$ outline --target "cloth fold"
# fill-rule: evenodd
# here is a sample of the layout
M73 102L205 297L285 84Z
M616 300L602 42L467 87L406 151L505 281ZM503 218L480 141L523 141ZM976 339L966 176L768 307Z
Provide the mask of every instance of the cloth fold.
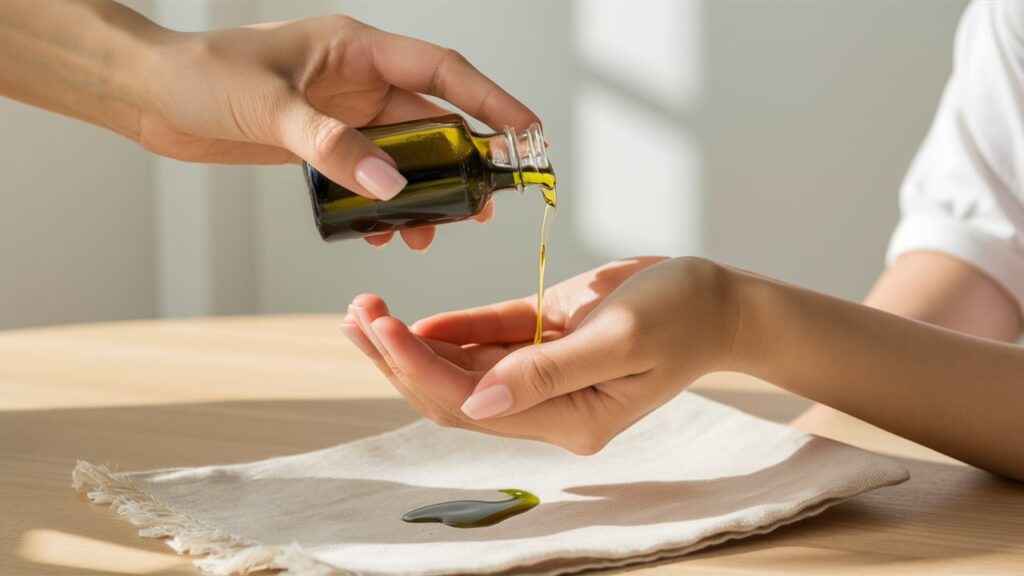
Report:
M206 556L195 563L208 574L231 574L266 568L281 569L287 575L514 574L554 575L673 557L731 539L760 534L813 515L868 490L905 481L909 473L894 460L754 417L691 393L683 393L622 434L595 456L578 456L544 444L439 427L422 420L393 432L313 452L244 464L121 473L80 461L73 472L73 485L96 503L107 503L139 528L143 537L166 537L175 550ZM402 522L401 515L421 506L452 500L502 500L505 488L525 489L540 497L540 506L490 527L468 529Z

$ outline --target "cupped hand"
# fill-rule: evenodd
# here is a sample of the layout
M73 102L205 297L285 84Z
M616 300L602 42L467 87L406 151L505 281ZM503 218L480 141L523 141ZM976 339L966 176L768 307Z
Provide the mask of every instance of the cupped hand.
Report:
M538 120L532 112L480 72L455 51L418 40L385 32L343 16L326 17L198 33L162 32L153 44L157 47L136 80L139 97L139 143L160 155L197 162L271 164L307 161L332 180L361 195L387 201L406 185L390 157L355 128L449 113L423 97L423 93L442 98L497 130L507 125L521 130ZM435 236L433 227L401 231L408 246L424 250ZM372 245L384 245L394 233L367 238ZM490 205L476 219L486 221L494 214Z
M614 262L551 287L546 293L544 310L545 342L532 346L536 310L533 297L429 317L410 328L390 315L384 302L377 295L358 295L340 329L387 374L391 382L420 413L442 425L460 427L488 433L550 442L582 455L596 452L617 434L671 398L700 375L727 366L728 352L740 317L730 270L707 261L689 258L669 260L649 257Z

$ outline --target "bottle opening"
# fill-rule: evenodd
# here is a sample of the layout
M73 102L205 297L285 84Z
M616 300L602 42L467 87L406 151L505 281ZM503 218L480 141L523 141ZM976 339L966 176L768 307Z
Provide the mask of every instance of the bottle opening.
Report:
M512 127L506 127L504 131L505 141L494 151L504 156L507 152L507 165L518 172L518 188L521 193L525 191L525 186L538 185L545 189L554 189L554 174L546 153L545 140L539 124L533 123L524 131L517 133Z

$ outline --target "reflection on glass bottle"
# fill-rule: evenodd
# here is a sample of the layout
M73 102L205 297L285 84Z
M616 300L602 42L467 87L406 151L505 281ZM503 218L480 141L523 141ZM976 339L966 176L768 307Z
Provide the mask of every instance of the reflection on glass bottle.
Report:
M460 115L451 114L440 117L366 128L360 131L395 160L398 170L409 182L395 198L385 202L362 197L329 180L308 164L303 165L313 205L316 223L322 238L329 241L366 236L407 228L448 223L470 218L483 210L494 191L510 189L522 191L526 186L538 185L548 192L555 188L555 175L546 155L543 135L536 123L521 133L507 127L502 134L476 134ZM544 200L551 204L555 196L547 192Z

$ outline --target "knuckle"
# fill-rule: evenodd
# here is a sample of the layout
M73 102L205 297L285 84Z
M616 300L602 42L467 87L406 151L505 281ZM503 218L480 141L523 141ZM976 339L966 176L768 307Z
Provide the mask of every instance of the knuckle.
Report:
M643 320L641 319L639 311L633 308L625 306L614 306L609 309L605 315L605 321L609 323L616 333L627 337L634 336L642 331Z
M605 401L604 396L596 392L583 391L571 395L572 402L569 406L567 413L563 415L563 421L576 424L563 427L564 435L560 444L572 453L586 456L598 453L615 437L619 430L617 422L622 420L616 406L609 406Z
M355 135L354 130L342 123L325 117L312 120L314 126L310 128L314 135L313 152L316 161L322 161L336 156L338 152L349 148Z
M445 98L444 94L448 75L452 66L457 66L461 64L468 64L468 60L459 52L450 48L442 48L442 53L434 72L430 85L429 93L438 97Z
M539 399L546 399L558 395L559 384L563 379L565 372L555 361L542 352L536 352L526 358L522 364L522 375L530 393Z
M683 286L691 291L701 293L713 293L721 289L731 276L726 268L710 260L698 257L689 256L677 259L678 270L683 277Z
M468 63L468 59L460 52L454 49L450 48L444 48L444 61L450 64L464 64Z
M336 14L331 14L324 17L324 23L333 28L346 28L360 23L353 18L345 15L334 13Z
M566 443L564 447L574 454L585 456L595 455L601 451L608 443L610 439L608 436L594 429L578 430L566 439Z

